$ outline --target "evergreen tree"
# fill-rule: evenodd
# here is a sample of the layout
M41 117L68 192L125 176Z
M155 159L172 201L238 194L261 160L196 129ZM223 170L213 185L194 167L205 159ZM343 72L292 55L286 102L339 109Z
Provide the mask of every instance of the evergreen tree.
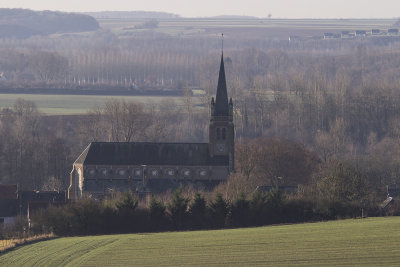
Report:
M249 202L246 198L246 195L242 192L236 200L232 203L231 212L231 223L235 226L248 226L250 222L250 207Z
M197 228L201 228L205 226L206 226L206 201L204 197L199 193L196 193L194 198L189 207L190 223L192 227Z
M187 210L189 199L185 198L182 193L183 189L182 185L173 193L173 197L171 202L168 206L168 208L174 228L180 230L184 228L185 222L188 214Z
M262 192L258 191L256 191L253 195L251 200L250 203L250 207L251 219L252 223L258 226L259 226L263 225L267 223L267 203L266 205L267 199L266 194Z
M222 196L219 192L216 196L215 200L210 204L210 213L213 226L217 228L222 228L225 226L226 222L226 218L228 214L229 210L229 204Z
M136 209L138 205L138 199L130 192L125 192L123 195L122 199L121 199L115 203L117 210L120 211L124 210L128 210L132 211Z
M120 222L120 229L124 232L131 232L134 225L134 212L138 205L138 199L130 192L125 192L120 200L116 202L117 213L120 219L119 224Z
M156 198L152 197L150 203L150 216L151 226L153 231L159 231L167 229L167 227L166 212L165 214L166 209L165 205L160 200L159 202Z
M278 188L276 187L269 191L266 195L267 213L269 217L268 221L271 223L280 223L284 219L283 216L282 212L284 208L284 204L285 196L282 191Z

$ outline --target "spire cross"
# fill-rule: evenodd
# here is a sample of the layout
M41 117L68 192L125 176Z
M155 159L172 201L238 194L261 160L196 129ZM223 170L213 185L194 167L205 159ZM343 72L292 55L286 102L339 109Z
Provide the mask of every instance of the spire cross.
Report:
M222 32L222 51L223 53L224 43L224 38L223 40L224 34Z

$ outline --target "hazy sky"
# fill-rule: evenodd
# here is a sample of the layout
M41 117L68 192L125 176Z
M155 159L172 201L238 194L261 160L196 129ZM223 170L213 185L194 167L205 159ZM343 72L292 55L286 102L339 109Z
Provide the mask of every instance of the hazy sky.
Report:
M156 11L162 11L169 12L181 15L185 17L196 17L222 15L245 15L262 17L266 17L271 13L273 18L394 18L400 17L400 0L1 0L0 7L9 8L26 8L38 10L83 11L124 10L131 11L135 10Z

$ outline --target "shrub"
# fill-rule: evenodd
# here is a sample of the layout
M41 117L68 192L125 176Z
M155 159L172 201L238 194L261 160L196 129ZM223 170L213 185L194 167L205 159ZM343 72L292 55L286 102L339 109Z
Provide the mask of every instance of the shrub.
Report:
M314 211L314 203L309 199L302 197L293 197L289 199L285 202L285 204L283 214L284 222L288 222L292 223L310 221L315 220Z
M267 217L267 222L270 223L279 223L283 221L284 221L284 215L283 210L285 197L282 191L277 188L273 188L273 189L269 191L266 195L266 208L268 219Z
M103 220L102 219L102 211L103 207L100 203L93 200L87 199L78 202L67 206L66 214L70 225L70 230L72 235L83 235L98 234L102 229Z

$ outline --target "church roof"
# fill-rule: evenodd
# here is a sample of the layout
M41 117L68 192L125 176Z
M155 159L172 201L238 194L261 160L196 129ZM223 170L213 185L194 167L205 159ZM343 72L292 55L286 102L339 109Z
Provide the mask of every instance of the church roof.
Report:
M151 143L143 142L139 143L131 142L92 142L78 158L74 164L97 165L153 165L206 166L225 166L229 165L229 156L215 156L211 157L209 151L209 145L206 143Z
M223 55L222 53L221 58L220 69L219 74L217 91L215 105L214 112L213 116L228 116L229 114L228 98L227 94L227 90L225 74L224 65Z

